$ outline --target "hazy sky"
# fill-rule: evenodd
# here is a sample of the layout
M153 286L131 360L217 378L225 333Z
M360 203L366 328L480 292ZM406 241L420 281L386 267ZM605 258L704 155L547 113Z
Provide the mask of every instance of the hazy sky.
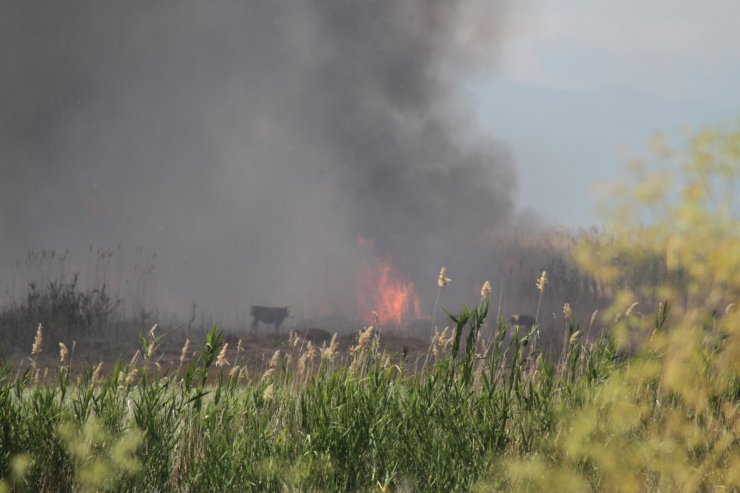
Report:
M516 3L510 10L499 63L491 71L482 71L471 85L471 99L477 107L481 123L493 136L509 145L519 178L518 205L532 208L551 221L579 226L600 222L593 209L598 200L590 190L593 184L618 178L622 163L616 153L620 147L640 152L651 135L658 131L673 132L684 125L692 128L740 117L740 31L737 27L740 16L740 2L732 0L684 1L668 0L635 1L615 0L538 0Z

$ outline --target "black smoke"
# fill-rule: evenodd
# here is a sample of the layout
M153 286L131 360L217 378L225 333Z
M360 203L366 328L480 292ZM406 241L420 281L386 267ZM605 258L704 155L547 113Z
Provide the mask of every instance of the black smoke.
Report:
M402 274L416 283L425 305L433 296L435 274L443 263L461 281L482 282L486 259L480 250L481 234L506 220L512 208L514 172L498 147L475 133L458 94L482 52L493 51L506 6L502 2L381 0L113 1L6 0L0 3L0 224L3 266L39 247L67 248L80 259L91 245L121 245L156 253L160 289L178 307L193 299L228 316L253 304L289 305L307 314L319 303L348 314L359 237L373 239L376 254L393 262Z

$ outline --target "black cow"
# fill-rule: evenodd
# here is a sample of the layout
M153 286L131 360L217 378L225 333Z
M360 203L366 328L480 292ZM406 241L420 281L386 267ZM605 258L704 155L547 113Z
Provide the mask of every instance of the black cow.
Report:
M509 322L513 325L518 325L524 328L530 328L535 325L536 321L534 317L527 315L513 314Z
M328 331L320 328L308 328L302 333L302 337L307 340L313 342L311 343L315 345L319 345L325 342L329 342L332 338L332 334Z
M280 327L285 319L290 316L288 307L278 307L256 306L251 306L250 315L254 318L251 326L253 330L257 328L259 322L266 324L273 324L274 328L276 331L280 330Z

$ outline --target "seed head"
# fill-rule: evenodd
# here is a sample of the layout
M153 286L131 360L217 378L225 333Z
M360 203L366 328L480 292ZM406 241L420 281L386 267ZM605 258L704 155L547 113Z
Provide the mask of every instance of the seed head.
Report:
M309 361L312 361L315 355L315 349L312 342L308 341L305 352Z
M589 328L593 326L594 323L599 312L599 311L597 308L592 314L589 325Z
M189 348L190 342L188 338L187 337L182 349L180 357L180 365L182 365L183 364L187 354Z
M482 286L481 291L481 299L487 299L490 294L492 290L492 289L491 285L489 281L485 281Z
M435 358L445 351L447 346L452 340L452 335L450 338L446 338L447 330L448 332L449 327L445 327L440 334L435 327L435 336L432 342L432 352Z
M138 373L138 369L136 368L132 368L127 375L125 381L125 385L130 386L128 385L132 385L135 381Z
M100 382L101 377L100 376L101 371L103 364L102 360L96 367L92 375L92 381L94 384Z
M436 345L438 339L440 334L438 329L435 325L434 333L431 340L431 345L434 346Z
M437 281L438 286L442 288L446 286L451 282L450 278L446 277L446 267L442 266L439 273Z
M328 346L321 349L321 359L332 361L336 355L338 347L337 338L337 333L334 334Z
M566 321L571 322L573 318L572 310L570 305L569 303L565 303L563 307L563 313L565 317Z
M269 367L275 369L273 368L277 368L279 361L280 354L280 350L276 350L270 360L270 362Z
M229 343L225 343L222 348L217 358L215 363L216 367L220 368L226 365L229 365L229 363L226 359L226 354L228 347Z
M308 358L308 353L304 352L299 358L297 367L297 371L298 375L303 375L305 371Z
M538 290L539 290L542 294L548 282L548 279L546 271L542 271L541 275L537 281L536 285Z
M442 331L439 336L438 340L438 344L441 348L447 345L449 340L451 340L451 336L450 339L446 338L446 335L449 329L449 326L446 326Z
M136 366L137 363L140 356L140 350L137 350L134 354L130 361L129 366L129 367L133 367Z
M64 363L66 361L68 354L68 350L66 346L63 342L59 342L60 352L60 364Z
M316 354L316 351L311 341L308 341L304 353L299 357L298 364L298 374L301 375L305 372L308 364L312 362Z
M443 329L443 330L438 341L438 345L443 352L450 344L453 341L453 337L451 333L449 337L445 337L449 329L449 325Z
M41 352L42 348L42 343L43 339L42 330L43 328L41 323L39 323L34 340L31 354L32 356L36 355Z
M271 377L273 374L275 370L274 368L270 368L264 372L261 378L261 381L263 381Z
M629 317L635 308L639 303L637 300L636 302L632 303L625 313L625 318Z
M362 348L367 347L369 342L371 339L373 330L373 326L369 326L365 331L360 331L358 339L358 345L357 343L358 348Z
M580 330L577 330L571 335L569 340L569 344L572 345L577 341L578 337L580 334Z
M263 393L263 399L268 401L273 399L274 397L274 386L271 382L265 389Z

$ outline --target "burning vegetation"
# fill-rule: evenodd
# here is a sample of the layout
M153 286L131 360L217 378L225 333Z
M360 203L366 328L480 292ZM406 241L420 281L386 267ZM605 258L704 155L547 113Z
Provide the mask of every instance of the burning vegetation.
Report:
M364 240L359 244L364 244L370 257L366 264L360 269L358 287L356 295L357 306L363 322L367 324L378 324L399 326L421 318L421 304L413 282L402 279L397 271L391 263L372 254L372 241Z

